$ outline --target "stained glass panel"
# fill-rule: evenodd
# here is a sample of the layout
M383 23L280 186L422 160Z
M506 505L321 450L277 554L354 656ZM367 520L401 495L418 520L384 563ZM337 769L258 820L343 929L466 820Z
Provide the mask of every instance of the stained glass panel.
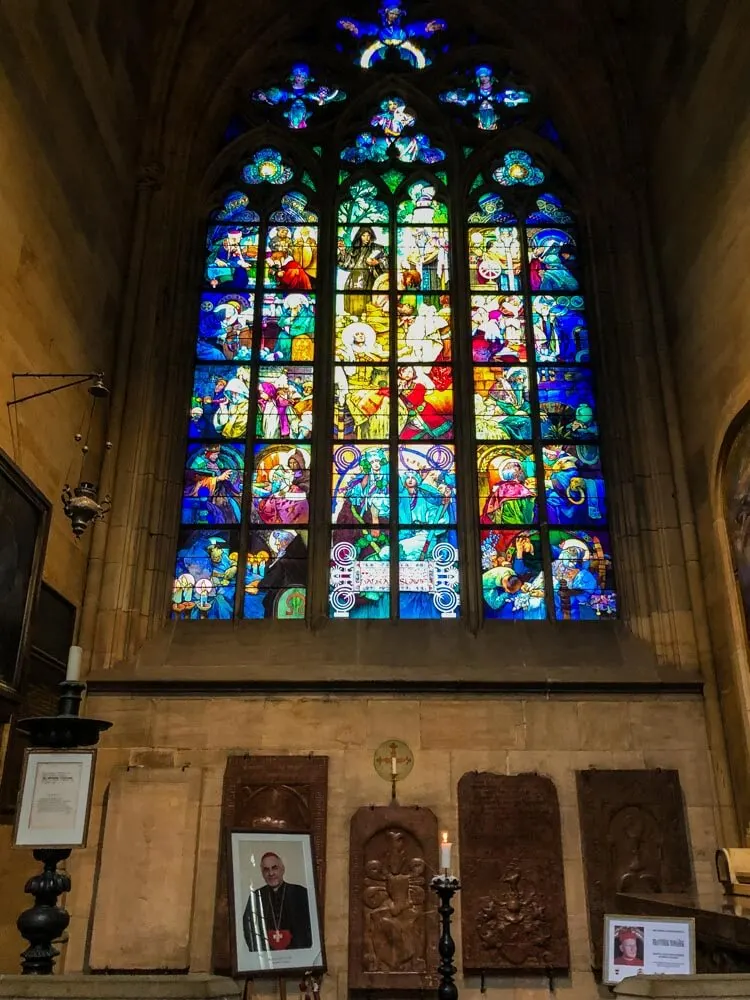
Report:
M416 182L408 187L408 199L399 203L397 211L397 222L401 224L422 225L445 224L448 220L447 205L438 199L435 186L430 182L425 180Z
M561 525L582 525L605 522L607 515L605 486L601 468L599 448L595 445L582 444L562 446L550 444L543 446L543 455L547 516L550 523Z
M293 171L289 164L285 163L279 151L269 146L256 152L249 163L244 166L242 173L243 179L248 183L254 185L264 183L279 185L287 182L293 178Z
M544 182L545 175L542 169L535 164L531 155L521 150L511 150L505 154L502 165L493 172L493 179L498 183L505 186L523 185L528 186L536 186Z
M270 287L286 292L308 293L315 285L317 274L317 227L304 225L296 226L286 223L271 226L268 232L266 254L266 284Z
M308 532L280 528L269 530L254 530L249 533L243 604L243 618L303 619L305 614L308 548Z
M383 440L388 438L390 409L389 367L385 366L369 365L353 365L349 366L336 366L334 373L335 392L333 436L340 440Z
M390 513L390 486L389 449L387 445L363 446L348 444L335 447L333 455L332 486L332 516L335 524L358 524L379 525L388 524Z
M556 228L529 228L527 232L529 251L529 282L532 291L569 291L578 289L579 285L577 275L578 268L577 253L575 238L570 232Z
M184 482L181 518L181 523L206 526L221 524L239 524L241 519L245 448L243 444L211 444L191 445L188 450Z
M243 361L250 360L252 353L252 340L254 309L254 296L237 293L203 292L201 297L196 352L199 361Z
M480 531L484 614L486 618L509 621L546 619L545 583L541 547L540 531L525 529L494 529Z
M345 226L387 224L389 220L389 210L384 201L379 197L377 188L368 180L362 179L355 182L350 186L348 198L341 202L338 211L338 224Z
M234 225L213 225L209 227L207 239L207 254L205 268L205 280L213 288L221 286L243 289L255 287L258 250L258 228L237 224Z
M454 409L453 372L451 367L446 365L418 366L407 365L398 367L398 427L400 440L437 440L453 438Z
M172 597L172 616L176 618L199 620L218 619L227 620L232 618L238 565L239 530L190 530L182 531L179 536Z
M260 358L264 361L312 361L314 356L315 302L315 294L291 293L286 295L280 294L264 294L261 324L261 339Z
M536 201L537 209L527 216L527 225L543 225L548 224L565 225L573 223L573 218L564 208L561 201L555 194L546 193L539 196Z
M407 227L398 228L397 250L398 287L405 290L438 292L448 289L450 281L449 264L449 236L447 227L437 226Z
M412 529L399 531L399 616L405 619L423 619L456 618L460 603L458 538L455 530L436 530Z
M490 224L513 225L516 221L515 215L507 210L501 195L493 191L482 193L477 199L475 210L469 216L469 223L486 225ZM480 175L475 186L481 186L483 182Z
M472 357L475 362L523 362L527 361L525 309L522 297L515 295L489 295L483 294L471 296Z
M455 457L453 445L435 444L431 445L398 445L398 511L399 523L403 525L434 525L455 523L457 519Z
M313 368L309 366L275 365L258 367L256 426L256 437L263 439L307 440L311 438L313 414Z
M309 518L310 460L310 445L298 445L272 444L273 445L255 445L252 484L252 518L254 522L271 525L280 524L284 525L305 524Z
M612 560L608 532L597 532L550 530L550 542L552 557L552 574L555 614L557 620L594 620L598 618L615 616L617 609L617 601L613 587Z
M478 450L479 502L480 519L482 524L507 525L527 525L537 521L537 515L535 463L531 446L511 445L479 445Z
M509 441L529 441L532 435L531 406L529 396L529 380L528 369L522 366L508 367L478 367L474 368L474 378L476 435L478 439Z
M219 222L237 222L256 223L260 222L258 214L249 207L249 196L243 192L235 191L225 196L223 207L213 214L213 218Z
M331 616L335 618L388 618L390 613L390 555L389 532L378 527L372 526L359 529L352 528L346 529L337 528L332 532L330 565L329 602Z
M387 360L389 355L389 297L387 291L366 295L356 296L349 294L336 296L335 336L335 357L337 361L358 362L375 362ZM359 314L349 313L347 306L359 309Z
M247 428L251 371L249 367L229 365L200 365L195 368L193 392L191 400L189 436L192 440L219 437L234 440L246 437Z
M423 22L402 22L406 15L405 4L396 5L386 0L382 0L379 10L380 26L353 18L343 18L336 23L339 28L348 32L365 45L359 52L357 62L364 69L368 69L386 58L387 54L396 52L400 58L416 69L421 69L429 65L431 60L418 40L427 38L446 29L446 24L444 20L434 19Z
M265 90L255 90L251 96L254 101L284 108L283 115L287 120L288 126L293 129L306 129L309 120L315 109L333 102L339 102L346 99L346 93L340 89L322 85L316 85L309 66L304 63L295 63L286 81L289 86L271 87Z
M557 362L574 362L583 363L589 361L589 343L588 326L584 311L584 301L581 295L558 296L534 295L532 299L535 344L537 361L544 363Z
M308 195L298 191L288 191L281 196L279 209L271 213L269 217L269 222L286 225L316 225L318 221L318 215L308 208Z
M362 304L362 293L389 288L389 237L388 230L379 226L362 225L355 227L339 227L337 245L337 288L346 290L348 294L345 298L345 310L351 314L361 316Z
M397 304L397 344L399 361L418 362L448 361L451 357L451 318L450 299L443 295L408 294L399 296Z
M487 291L519 291L521 287L521 246L519 232L516 227L491 227L473 228L469 228L469 261L470 285L472 289Z
M596 418L594 395L590 370L582 367L545 367L537 368L542 437L546 440L591 440L598 436L599 430Z

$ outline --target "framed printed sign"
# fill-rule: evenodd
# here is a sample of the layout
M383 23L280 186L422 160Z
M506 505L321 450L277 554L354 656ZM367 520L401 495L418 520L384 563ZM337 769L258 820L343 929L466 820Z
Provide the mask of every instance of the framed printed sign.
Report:
M637 975L690 975L695 973L695 945L694 922L693 918L654 918L616 915L606 915L604 930L604 984L613 985L630 976Z
M71 848L85 845L88 825L95 756L95 750L58 751L30 749L26 750L14 832L13 846L21 848Z

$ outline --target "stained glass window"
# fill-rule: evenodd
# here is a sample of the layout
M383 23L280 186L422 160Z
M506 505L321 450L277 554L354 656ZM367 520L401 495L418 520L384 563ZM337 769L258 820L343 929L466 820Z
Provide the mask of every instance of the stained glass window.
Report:
M439 62L451 39L445 20L415 21L403 5L383 0L371 20L340 18L341 44L356 64L344 91L330 70L297 61L247 94L242 127L226 135L238 148L234 183L223 192L205 230L186 440L172 614L182 619L301 618L327 613L332 619L552 620L575 621L609 618L617 612L602 449L577 206L549 164L565 158L563 141L532 89L483 47L481 64L470 49L442 75ZM308 578L308 543L314 560L327 563ZM383 88L374 100L369 86L382 69ZM482 579L482 590L460 582Z

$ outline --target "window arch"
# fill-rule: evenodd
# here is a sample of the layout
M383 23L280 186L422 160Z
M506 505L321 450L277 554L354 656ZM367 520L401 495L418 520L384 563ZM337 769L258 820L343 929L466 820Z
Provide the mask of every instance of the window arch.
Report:
M536 108L534 94L509 76L499 82L490 65L442 75L431 42L446 29L443 21L403 24L405 11L395 7L397 32L385 6L380 26L341 20L340 27L368 44L358 51L354 89L319 85L307 65L295 64L283 85L253 92L252 101L266 116L259 143L251 126L237 142L248 151L208 223L172 609L178 618L305 618L309 585L322 574L308 572L308 547L328 564L327 607L331 619L455 619L467 614L497 620L581 620L613 616L616 606L584 288L579 266L575 212L543 153L560 143L554 127ZM429 72L418 100L442 126L439 136L423 124L410 103L409 75ZM344 120L356 123L344 138L336 135L342 104L352 92L357 101ZM368 94L362 70L391 70Z

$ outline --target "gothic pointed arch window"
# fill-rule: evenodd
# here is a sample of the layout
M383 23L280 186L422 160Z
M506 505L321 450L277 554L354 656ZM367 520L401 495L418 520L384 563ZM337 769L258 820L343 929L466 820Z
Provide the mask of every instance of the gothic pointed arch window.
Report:
M303 618L320 608L332 619L592 620L613 617L617 611L586 301L575 200L557 175L561 139L528 85L450 52L445 21L410 21L403 7L382 5L379 24L341 18L356 70L338 69L345 86L319 81L308 65L294 64L285 80L249 94L244 123L233 125L232 144L238 151L234 179L218 193L206 230L172 613L182 619Z

